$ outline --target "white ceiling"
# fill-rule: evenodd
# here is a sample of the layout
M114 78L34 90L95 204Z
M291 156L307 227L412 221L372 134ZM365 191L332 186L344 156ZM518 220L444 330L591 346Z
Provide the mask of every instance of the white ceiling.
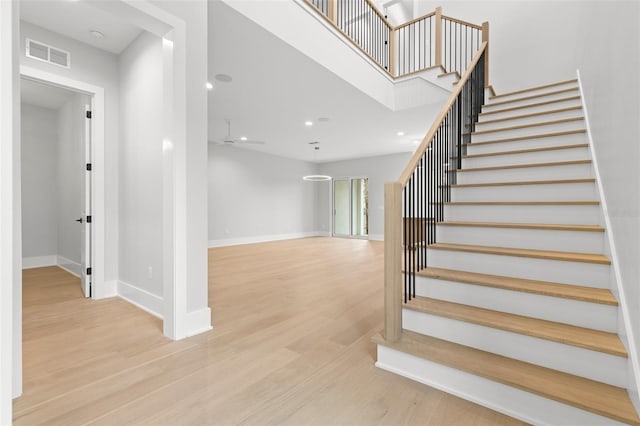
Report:
M119 54L134 40L141 34L141 29L117 18L110 14L82 1L61 0L20 0L20 15L21 19L31 23L112 53ZM90 34L91 29L102 33L106 36L99 39Z
M21 102L27 104L50 109L56 110L62 107L74 94L74 92L69 90L37 82L23 78L21 81Z
M397 112L391 111L220 1L211 1L209 5L209 76L216 85L209 98L209 140L221 140L227 133L225 118L232 120L232 136L266 141L266 145L245 147L281 156L309 161L322 162L392 153L413 151L416 145L412 141L424 137L437 106L428 106ZM234 78L230 84L213 81L213 76L219 73L229 74ZM321 149L315 152L308 142L319 141ZM318 123L319 117L329 117L329 123ZM315 124L309 128L303 125L308 119ZM405 132L405 136L396 136L399 131Z

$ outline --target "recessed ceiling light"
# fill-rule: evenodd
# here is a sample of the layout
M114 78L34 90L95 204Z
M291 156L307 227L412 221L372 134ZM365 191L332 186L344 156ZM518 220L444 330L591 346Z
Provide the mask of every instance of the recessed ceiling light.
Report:
M211 82L206 82L206 83L205 87L206 85L207 90L211 90L215 87L214 86Z
M402 131L398 131L400 132L397 132L397 136L403 136L406 134Z
M248 138L244 136L239 138L241 139L239 140L243 141L246 141Z
M232 81L233 80L232 76L225 74L217 74L213 77L218 81L227 83Z
M305 121L305 126L312 126L313 124L313 122L311 121Z
M105 37L105 36L102 32L95 30L90 30L89 33L95 38L100 39Z

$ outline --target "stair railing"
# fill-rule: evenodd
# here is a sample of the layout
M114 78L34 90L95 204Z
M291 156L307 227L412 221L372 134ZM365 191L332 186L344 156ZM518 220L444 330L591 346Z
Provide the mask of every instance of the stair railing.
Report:
M488 43L483 41L420 145L397 181L385 183L384 210L384 227L385 339L389 341L399 340L402 329L402 305L415 296L415 274L428 265L427 246L437 241L436 224L444 219L444 207L451 199L451 185L456 184L457 172L461 165L484 99L486 76L485 71Z
M394 27L370 0L303 0L322 16L346 38L350 41L367 57L391 77L395 79L437 67L441 68L441 73L457 73L459 77L466 69L483 41L488 41L489 33L489 25L485 22L481 26L443 15L440 6L434 11L400 25ZM485 72L488 81L488 54Z

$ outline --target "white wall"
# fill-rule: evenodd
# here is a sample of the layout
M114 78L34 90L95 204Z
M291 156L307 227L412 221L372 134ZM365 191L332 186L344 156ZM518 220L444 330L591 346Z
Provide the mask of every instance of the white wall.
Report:
M144 31L120 56L120 85L121 89L119 167L120 214L119 219L119 281L159 297L163 297L163 266L162 165L162 106L162 42L159 37Z
M21 108L21 127L22 205L22 258L48 257L52 258L58 254L58 167L57 163L58 155L58 113L54 110L35 106L22 103Z
M370 239L382 239L384 232L384 183L397 180L411 157L411 153L396 154L341 161L337 162L323 163L319 165L319 172L334 177L350 176L355 177L369 177L369 231ZM331 182L320 182L318 186L320 192L318 197L319 227L322 231L331 232Z
M317 201L318 183L301 180L303 176L317 173L317 165L297 160L288 159L246 149L209 144L209 174L208 178L209 226L209 246L215 246L289 238L308 235L315 235L317 230Z
M82 246L81 235L82 225L75 221L83 215L83 197L84 163L83 152L85 116L85 105L90 103L89 96L77 93L73 95L58 112L58 141L59 145L57 155L58 180L57 197L57 254L61 265L75 273L80 274L81 250Z
M105 88L105 109L104 113L105 129L105 215L105 281L115 281L118 273L117 255L118 251L118 171L117 167L118 155L119 125L118 121L119 101L118 65L117 56L23 21L21 21L20 56L21 64L51 73ZM29 38L49 44L71 52L71 68L68 69L25 57L25 38Z

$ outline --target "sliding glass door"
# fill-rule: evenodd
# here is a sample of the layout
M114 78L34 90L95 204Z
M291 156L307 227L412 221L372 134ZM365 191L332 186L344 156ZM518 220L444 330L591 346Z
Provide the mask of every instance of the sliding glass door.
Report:
M334 179L333 188L333 236L364 238L368 237L368 178L348 178L338 178Z

